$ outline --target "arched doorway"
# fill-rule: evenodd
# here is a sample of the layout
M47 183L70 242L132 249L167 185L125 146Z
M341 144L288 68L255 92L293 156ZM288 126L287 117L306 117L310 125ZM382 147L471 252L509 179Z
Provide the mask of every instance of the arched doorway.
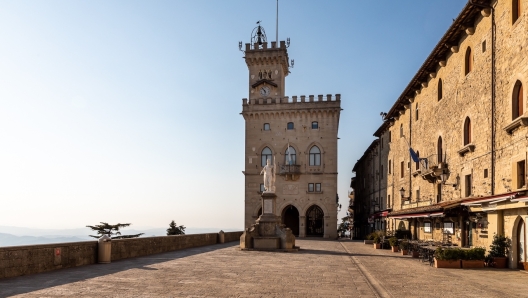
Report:
M313 205L307 210L306 215L306 236L317 237L324 237L324 214L321 208L317 205Z
M521 217L517 225L516 238L516 246L517 264L517 268L520 269L524 269L524 262L528 262L527 257L527 236L526 223Z
M299 213L297 209L297 208L292 205L288 205L283 209L282 214L282 224L286 225L286 227L291 229L294 236L299 236Z

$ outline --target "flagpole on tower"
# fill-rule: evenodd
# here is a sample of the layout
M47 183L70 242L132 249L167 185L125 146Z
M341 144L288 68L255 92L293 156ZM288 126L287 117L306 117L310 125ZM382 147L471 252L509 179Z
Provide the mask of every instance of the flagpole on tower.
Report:
M277 0L276 9L276 44L278 48L279 46L278 29L278 0Z

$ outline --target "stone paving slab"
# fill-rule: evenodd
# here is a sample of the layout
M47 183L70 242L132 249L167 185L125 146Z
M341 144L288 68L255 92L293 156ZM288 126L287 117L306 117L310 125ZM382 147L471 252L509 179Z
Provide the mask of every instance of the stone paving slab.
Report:
M120 261L109 264L99 264L21 277L0 281L0 296L31 297L132 297L136 296L147 297L161 296L170 297L362 297L376 297L364 278L357 272L340 243L336 241L299 240L302 251L291 253L283 253L248 251L239 251L233 243L197 248Z
M486 269L482 270L436 269L414 259L384 250L374 250L372 246L353 241L331 241L298 239L297 243L302 249L297 253L280 253L238 250L235 242L178 251L104 264L92 265L9 279L0 280L0 297L219 297L511 297L528 297L528 274L515 270Z
M368 272L375 280L369 282L379 282L381 286L380 295L384 293L389 297L504 297L528 297L528 271L489 268L475 269L440 269L432 267L427 263L422 262L409 256L403 256L399 253L394 253L389 250L375 250L372 245L367 245L354 241L343 241L342 244L353 260L361 266L366 268Z

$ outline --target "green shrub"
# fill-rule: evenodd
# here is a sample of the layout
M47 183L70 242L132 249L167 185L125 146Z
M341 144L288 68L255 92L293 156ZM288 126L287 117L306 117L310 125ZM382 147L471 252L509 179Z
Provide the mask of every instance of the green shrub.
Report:
M459 248L450 248L446 249L439 247L436 250L434 255L436 259L441 260L458 260L463 258L464 254L463 250Z
M381 237L376 233L374 236L373 240L375 244L376 243L377 244L381 242Z
M374 231L373 233L371 233L366 236L366 240L373 240L376 234Z
M480 247L475 247L477 248L474 248L467 250L464 251L463 260L484 260L485 258L485 254L486 250L484 248Z
M500 235L494 234L493 240L491 246L490 244L490 248L489 255L492 257L506 257L508 252L511 245L511 239L502 235Z
M388 239L390 246L398 246L398 239L396 237L392 237Z
M409 245L408 241L402 241L399 245L400 249L404 250L408 250Z

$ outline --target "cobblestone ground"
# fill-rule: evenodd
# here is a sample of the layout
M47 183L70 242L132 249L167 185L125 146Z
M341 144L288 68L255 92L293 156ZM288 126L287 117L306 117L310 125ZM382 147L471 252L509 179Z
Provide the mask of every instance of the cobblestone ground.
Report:
M385 250L374 250L371 245L350 241L297 240L302 250L296 253L247 252L236 250L236 243L232 243L185 250L116 262L104 265L93 265L9 279L0 280L0 297L138 297L352 297L528 297L528 274L515 270L480 269L474 270L436 269L409 257Z

